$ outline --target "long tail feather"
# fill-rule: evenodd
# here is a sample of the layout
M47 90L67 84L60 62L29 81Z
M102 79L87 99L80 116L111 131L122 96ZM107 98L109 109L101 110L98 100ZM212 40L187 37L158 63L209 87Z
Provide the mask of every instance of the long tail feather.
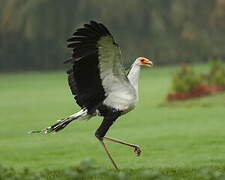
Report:
M33 133L46 133L57 132L63 129L71 122L75 120L82 119L89 119L90 117L91 116L87 114L87 110L86 109L82 109L82 110L64 119L60 120L56 123L42 130L34 130L29 132L30 134Z

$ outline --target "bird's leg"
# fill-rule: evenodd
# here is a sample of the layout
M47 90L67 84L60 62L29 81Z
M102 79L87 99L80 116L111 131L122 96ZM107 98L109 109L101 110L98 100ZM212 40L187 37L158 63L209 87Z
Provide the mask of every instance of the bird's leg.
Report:
M110 153L106 145L103 141L104 140L99 140L107 154L112 163L116 170L119 170L117 166Z
M113 138L104 136L103 139L109 140L114 142L129 146L130 147L134 148L134 151L137 155L138 157L140 155L142 151L141 150L140 146L138 145L132 144L122 141L118 139Z
M100 126L95 133L95 135L98 139L102 145L107 154L109 158L116 170L118 170L118 167L112 157L106 145L103 141L103 139L106 133L110 127L116 119L119 116L112 116L110 117L104 117L104 118Z

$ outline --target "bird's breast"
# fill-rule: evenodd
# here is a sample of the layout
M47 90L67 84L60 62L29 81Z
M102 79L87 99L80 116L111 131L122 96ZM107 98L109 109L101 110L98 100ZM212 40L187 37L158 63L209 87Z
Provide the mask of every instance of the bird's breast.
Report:
M135 106L137 102L137 99L136 94L132 94L128 93L125 91L120 91L122 92L117 92L109 94L108 96L103 103L106 105L118 110L122 112L126 113L133 109L134 109Z

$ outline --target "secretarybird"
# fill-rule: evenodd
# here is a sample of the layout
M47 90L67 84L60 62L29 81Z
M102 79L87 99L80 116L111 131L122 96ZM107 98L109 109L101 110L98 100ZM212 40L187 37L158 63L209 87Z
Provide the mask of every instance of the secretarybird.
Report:
M103 140L107 140L122 144L134 148L134 152L139 156L141 152L140 146L109 137L105 136L111 125L115 122L117 118L131 111L135 106L138 100L138 88L139 74L141 66L146 66L150 67L154 64L146 58L140 57L135 60L127 74L122 64L121 52L118 44L114 41L113 37L107 28L103 24L92 21L88 24L84 24L84 28L79 28L68 41L68 47L73 49L71 58L64 62L72 64L72 67L68 72L68 80L71 91L77 104L81 107L80 111L64 119L60 120L55 124L41 131L33 131L30 133L36 133L43 132L47 133L60 131L64 128L71 122L75 120L80 120L89 119L94 116L103 116L103 121L95 133L96 136L104 148L114 167L118 169L116 164L109 152Z

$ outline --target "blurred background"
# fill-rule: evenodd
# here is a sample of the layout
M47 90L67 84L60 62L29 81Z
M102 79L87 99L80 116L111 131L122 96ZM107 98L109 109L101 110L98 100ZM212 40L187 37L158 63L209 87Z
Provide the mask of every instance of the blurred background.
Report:
M70 51L67 47L66 41L76 29L91 20L99 21L106 25L121 47L126 68L139 56L150 58L156 65L152 68L142 68L140 80L140 101L135 110L120 118L110 129L108 135L132 143L141 145L143 152L143 156L136 158L131 149L115 144L108 143L113 156L121 169L133 169L132 173L143 169L158 170L182 180L184 175L188 177L195 177L197 171L202 168L225 171L225 112L225 0L81 0L0 0L0 170L2 165L20 169L24 167L28 167L35 171L47 168L64 168L76 164L79 160L88 157L97 161L97 167L113 168L111 165L95 137L94 133L101 122L101 118L94 118L87 122L81 121L72 124L59 133L45 135L33 134L28 136L27 131L43 129L54 123L59 119L64 118L76 112L79 108L75 103L68 86L66 73L67 65L63 65L63 61L70 57Z
M122 2L118 0L109 0L105 1L91 0L69 0L65 1L57 0L0 0L0 71L27 70L32 70L63 69L62 61L70 55L66 47L66 39L68 39L76 28L91 20L96 20L101 22L107 26L115 37L116 41L121 45L125 60L127 61L143 55L157 60L157 64L175 64L180 61L197 62L202 62L206 61L210 58L225 58L225 0L186 0L182 1L178 0L148 0L144 1L134 0L125 0Z

